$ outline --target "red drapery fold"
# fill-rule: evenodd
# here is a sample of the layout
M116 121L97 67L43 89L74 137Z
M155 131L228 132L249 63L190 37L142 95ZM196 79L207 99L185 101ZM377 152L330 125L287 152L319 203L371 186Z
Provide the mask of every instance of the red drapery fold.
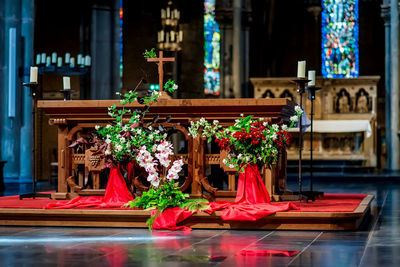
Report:
M45 209L58 209L81 208L85 208L89 207L98 208L118 208L122 206L133 199L133 198L127 187L124 179L118 167L115 167L110 169L109 179L107 185L104 196L78 197L67 202L63 202L51 203L45 206Z
M270 203L270 198L268 193L262 180L259 172L257 166L250 164L244 167L245 168L244 172L240 173L239 177L237 194L235 202L225 201L210 202L210 208L206 212L211 214L216 211L221 211L221 219L228 221L255 221L264 217L278 212L298 209L294 204L289 202L285 203ZM166 209L157 219L158 221L157 225L153 225L153 229L167 229L172 230L173 225L170 224L172 217L174 222L178 223L190 216L181 216L180 214L186 211L180 208Z

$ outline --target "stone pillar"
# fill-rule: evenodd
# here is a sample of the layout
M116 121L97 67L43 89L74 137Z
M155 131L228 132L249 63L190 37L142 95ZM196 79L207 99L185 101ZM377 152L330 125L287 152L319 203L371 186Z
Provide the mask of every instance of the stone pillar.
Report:
M19 70L21 66L21 44L20 40L21 34L20 26L21 20L21 0L7 0L2 2L4 3L4 30L2 33L5 38L0 38L2 49L0 53L3 53L3 59L2 63L3 75L0 87L2 87L1 110L1 159L7 161L4 170L4 175L6 179L12 177L14 181L18 181L20 169L20 140L21 112L20 107L21 87L21 80L19 76ZM10 56L10 29L15 29L15 44L16 51L15 56ZM10 59L12 62L15 58L15 65L10 65ZM31 160L31 152L25 160ZM11 74L15 70L15 76ZM9 97L15 94L11 99Z
M32 118L32 97L31 99L29 88L23 86L21 99L22 103L22 122L20 132L20 182L31 182L33 166L33 155L32 151L33 140L32 135L33 131ZM34 0L22 0L22 15L21 34L23 38L23 51L24 55L23 60L23 67L28 70L33 63L33 56L34 12ZM27 83L29 82L29 72L26 72L23 77L23 81Z
M391 56L391 81L390 104L391 108L390 125L391 139L391 152L388 156L388 160L390 161L389 169L394 170L399 170L399 140L398 136L399 130L398 124L399 116L399 13L398 0L390 0L390 20L391 24L390 35L390 40L391 48L390 46Z
M390 157L392 150L392 143L391 141L392 137L390 129L391 129L391 104L390 106L391 100L391 74L390 76L391 68L391 38L390 31L391 33L390 22L390 0L384 0L381 9L381 15L384 21L385 31L385 120L386 136L385 134L387 156ZM387 159L386 165L386 169L390 169L391 161Z
M102 4L94 4L92 8L91 46L92 63L91 74L91 88L90 99L111 99L115 98L115 92L119 90L120 86L119 65L119 1L109 1Z
M240 98L242 95L242 86L243 80L242 76L243 68L243 55L242 51L243 49L242 26L242 0L233 0L233 61L232 65L233 79L233 93L236 98Z

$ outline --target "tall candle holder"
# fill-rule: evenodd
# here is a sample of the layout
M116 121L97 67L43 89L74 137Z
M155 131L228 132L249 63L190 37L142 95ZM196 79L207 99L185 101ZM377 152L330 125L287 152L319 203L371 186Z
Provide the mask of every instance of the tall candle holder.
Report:
M65 89L58 91L64 94L64 101L68 101L71 100L71 95L76 91L69 89Z
M30 89L30 94L32 98L32 107L33 109L32 114L33 118L32 122L33 126L33 137L32 135L33 141L33 172L32 179L33 187L33 191L32 193L22 194L19 196L20 201L24 198L31 198L35 199L36 197L40 197L51 198L51 194L49 194L37 193L37 184L36 165L35 167L36 159L36 121L37 105L38 91L39 85L36 81L36 83L23 83L23 86L31 88Z
M299 190L298 192L298 196L299 200L308 200L307 196L304 195L302 191L302 160L303 140L303 135L302 130L303 126L302 123L302 119L300 116L299 121L299 167L298 186ZM305 91L305 86L310 80L306 78L303 78L299 77L291 81L297 84L297 93L299 94L300 98L299 104L302 109L303 104L302 100L303 98L303 94Z
M316 91L323 89L318 87L314 85L310 86L308 86L304 89L309 92L308 93L308 98L311 102L311 111L310 118L311 122L310 137L310 190L302 193L314 202L316 197L321 197L325 194L323 192L315 191L313 191L313 125L314 107L314 103L316 96Z

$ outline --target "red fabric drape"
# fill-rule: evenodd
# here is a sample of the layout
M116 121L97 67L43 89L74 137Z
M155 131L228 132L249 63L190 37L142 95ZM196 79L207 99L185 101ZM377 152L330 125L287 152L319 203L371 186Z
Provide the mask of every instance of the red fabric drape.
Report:
M93 207L96 208L118 208L122 206L133 199L133 198L127 187L124 179L118 167L115 167L110 169L109 179L107 185L104 196L78 197L67 202L48 203L45 207L45 209L58 209L81 208Z
M221 219L228 221L255 221L264 217L278 212L298 209L295 205L289 202L285 203L275 203L271 204L269 195L263 183L258 169L255 165L249 164L243 168L245 168L244 172L240 173L239 177L237 194L235 202L225 201L210 202L210 208L205 211L211 214L216 211L221 211ZM180 208L166 209L156 220L159 220L157 225L153 225L153 229L167 229L171 230L173 226L170 222L174 222L178 223L190 216L182 216L180 215L186 211Z

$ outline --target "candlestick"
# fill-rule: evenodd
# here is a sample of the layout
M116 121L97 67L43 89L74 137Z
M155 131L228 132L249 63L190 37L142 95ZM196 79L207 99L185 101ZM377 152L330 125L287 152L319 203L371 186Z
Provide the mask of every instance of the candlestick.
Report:
M62 57L58 57L57 60L57 67L62 67Z
M77 57L77 65L82 65L83 63L82 58L82 54L78 54Z
M91 57L88 55L86 55L85 58L85 64L83 65L87 66L91 66Z
M297 77L298 78L305 78L306 61L298 61Z
M310 80L310 83L309 81L308 86L315 86L315 80L316 72L315 70L311 70L309 71L308 72L308 80Z
M66 76L64 76L63 79L63 86L64 90L69 90L71 89L70 82L70 77Z
M39 54L37 54L36 59L36 65L40 65L41 63L41 55Z
M57 62L57 53L55 52L53 52L52 55L51 63L54 64L58 63Z
M38 81L38 67L30 67L30 83L37 83Z
M51 64L51 58L52 57L48 56L46 58L46 67L49 67Z
M76 58L72 57L70 59L70 68L74 68L75 66L75 59Z
M41 64L45 64L46 62L46 53L42 53L41 56Z
M65 64L69 64L70 62L70 53L66 53L65 56Z
M183 40L183 32L181 29L179 32L179 42L182 42Z

